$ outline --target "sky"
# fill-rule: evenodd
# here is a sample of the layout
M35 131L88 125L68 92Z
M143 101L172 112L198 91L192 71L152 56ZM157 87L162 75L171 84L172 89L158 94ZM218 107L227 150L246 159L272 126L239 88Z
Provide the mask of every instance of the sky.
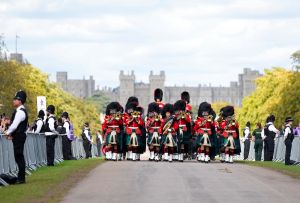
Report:
M300 49L300 1L294 0L157 0L0 0L0 34L3 33L9 52L15 52L15 34L21 36L18 40L18 49L30 63L51 75L50 79L54 81L56 71L68 71L70 79L79 79L93 75L100 88L107 86L116 88L119 84L119 73L121 69L127 72L134 70L136 75L137 82L143 81L148 83L148 77L151 70L157 75L163 69L166 74L166 85L177 85L196 86L200 84L211 84L215 86L228 86L230 81L237 81L239 72L245 67L259 70L262 74L264 69L276 66L291 68L292 64L290 57L292 53Z

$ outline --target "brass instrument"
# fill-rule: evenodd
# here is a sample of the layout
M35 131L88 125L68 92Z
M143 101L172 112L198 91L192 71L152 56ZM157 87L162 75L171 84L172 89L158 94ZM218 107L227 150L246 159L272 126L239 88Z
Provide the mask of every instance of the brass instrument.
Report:
M154 116L154 120L157 121L159 121L161 119L159 114L155 114Z
M186 118L187 113L184 111L183 111L177 116L177 120L184 119Z
M163 134L167 134L168 131L171 127L173 123L173 119L171 119L164 125L163 130Z
M207 118L208 123L209 122L212 122L213 120L213 116L211 115L210 114Z
M140 112L136 111L135 110L132 114L133 117L136 118L140 116Z

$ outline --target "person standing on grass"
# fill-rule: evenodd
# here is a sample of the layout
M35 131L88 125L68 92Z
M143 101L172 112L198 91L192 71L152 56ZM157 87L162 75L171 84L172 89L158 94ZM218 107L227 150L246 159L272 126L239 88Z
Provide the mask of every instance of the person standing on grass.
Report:
M261 123L257 123L256 125L256 129L252 133L255 144L254 143L255 155L255 161L261 161L262 156L263 144L263 132Z
M46 142L47 160L47 166L54 166L55 150L55 140L57 137L59 133L56 131L57 127L58 127L56 118L54 114L55 114L55 108L53 105L49 105L47 108L47 115L45 132L46 138Z
M290 159L292 144L294 137L292 126L293 120L291 117L287 117L285 121L286 125L285 124L284 136L284 140L286 147L285 161L285 165L293 165L294 161L291 161Z
M18 172L18 178L16 182L16 184L22 184L26 183L25 178L25 167L24 150L24 146L26 139L26 133L28 122L28 115L26 110L24 106L24 104L26 101L27 96L25 92L21 90L16 93L16 94L13 100L13 106L17 109L13 112L12 116L12 120L11 118L12 123L8 129L5 133L6 136L8 140L12 140L13 144L14 154L16 163L17 163L19 171Z
M92 136L90 131L89 124L87 121L84 125L83 131L82 133L83 145L85 152L86 156L85 158L87 159L92 157L91 151L92 145Z
M267 119L267 123L264 129L264 161L272 161L273 159L274 150L275 144L275 137L279 135L280 133L280 131L276 129L276 128L274 125L275 120L275 116L274 115L270 115Z
M247 160L249 155L251 141L250 126L251 125L249 121L248 121L245 128L243 133L244 135L244 160Z

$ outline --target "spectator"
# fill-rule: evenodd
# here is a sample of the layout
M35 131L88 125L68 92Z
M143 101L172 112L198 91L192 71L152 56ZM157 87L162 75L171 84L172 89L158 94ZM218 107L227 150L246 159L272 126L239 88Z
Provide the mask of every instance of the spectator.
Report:
M243 133L244 135L244 160L247 160L249 155L251 141L250 126L251 125L249 121L248 121L245 128Z
M262 137L263 139L263 132L261 123L257 123L256 128L253 132L254 133L252 133L255 144L254 143L255 155L255 161L261 161L262 156L263 142Z

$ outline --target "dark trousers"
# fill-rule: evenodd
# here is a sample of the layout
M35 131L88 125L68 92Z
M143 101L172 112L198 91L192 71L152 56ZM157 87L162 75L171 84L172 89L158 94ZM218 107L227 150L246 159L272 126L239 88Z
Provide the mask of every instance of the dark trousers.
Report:
M17 163L19 171L18 172L18 179L21 181L25 181L25 167L24 150L24 145L26 140L26 136L25 134L23 135L16 135L14 139L12 140L13 142L14 154L16 163Z
M66 160L71 160L72 158L71 143L72 141L68 139L69 138L65 135L63 136L62 137L62 143L63 159Z
M254 145L255 151L255 160L257 161L261 161L262 155L263 146L263 142L262 139L256 139L255 142L255 147Z
M57 135L52 135L50 136L46 136L46 140L47 156L47 165L50 166L54 166L55 149L55 137L56 139Z
M292 146L292 141L287 139L286 141L285 139L286 150L285 159L285 163L286 165L290 165L291 161L290 163L290 158Z
M265 139L264 154L264 161L271 161L273 160L274 148L275 144L274 139L270 138L272 137L268 137Z
M250 141L251 140L247 139L244 141L244 160L248 159L250 148Z
M87 140L88 141L83 141L83 145L86 155L85 159L86 157L86 159L92 157L91 152L91 147L92 147L91 143Z

